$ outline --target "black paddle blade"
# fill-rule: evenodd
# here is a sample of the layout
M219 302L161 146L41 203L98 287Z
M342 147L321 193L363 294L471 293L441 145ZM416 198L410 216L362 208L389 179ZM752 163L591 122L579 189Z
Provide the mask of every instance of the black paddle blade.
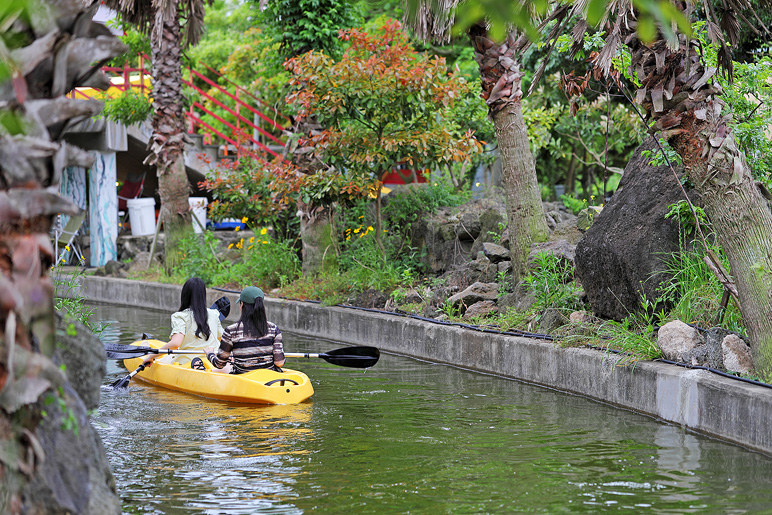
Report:
M353 368L368 368L373 366L379 361L380 353L376 347L364 346L358 346L356 347L348 347L336 349L325 353L320 353L319 357L330 363L335 365Z
M220 321L223 321L229 315L231 307L231 302L227 297L223 296L215 301L212 308L218 310L220 314Z
M111 384L112 389L122 389L127 388L130 381L133 376L145 369L148 365L143 363L136 369L129 374L125 376Z
M135 358L141 356L153 353L156 353L156 349L150 347L146 347L127 345L106 343L104 346L106 353L108 359L114 359L118 360Z
M126 375L118 380L111 384L111 388L114 389L124 389L128 387L131 377L131 375Z

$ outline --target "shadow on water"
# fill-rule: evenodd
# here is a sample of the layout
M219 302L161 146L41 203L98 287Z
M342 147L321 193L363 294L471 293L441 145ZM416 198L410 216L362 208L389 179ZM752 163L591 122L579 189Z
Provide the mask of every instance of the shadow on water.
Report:
M768 513L772 510L766 482L772 474L772 459L637 415L581 398L498 378L384 354L376 367L365 372L330 365L319 360L295 360L286 366L307 372L317 392L309 402L292 406L251 406L206 400L133 381L128 392L103 391L101 405L93 420L104 441L127 513L427 513ZM97 305L97 317L115 321L105 339L127 344L147 330L162 338L168 335L169 313ZM290 352L325 351L340 345L285 334L285 346ZM106 385L126 373L120 364L109 365Z

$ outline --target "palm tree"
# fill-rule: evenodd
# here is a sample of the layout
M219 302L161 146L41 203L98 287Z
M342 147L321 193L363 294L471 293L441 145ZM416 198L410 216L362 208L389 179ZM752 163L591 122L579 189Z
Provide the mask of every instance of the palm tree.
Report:
M171 269L178 260L177 243L192 227L188 199L190 190L184 164L185 113L181 60L182 49L187 45L195 45L202 37L204 25L204 3L211 4L213 0L91 0L92 3L101 3L119 12L125 21L148 33L151 41L153 86L152 93L154 112L152 122L153 132L150 144L150 154L145 163L156 165L161 203L161 219L164 226L166 255L165 264L167 269Z
M705 64L699 40L660 30L652 43L643 42L636 31L637 15L630 0L617 0L611 4L605 21L609 27L605 46L595 60L595 64L608 75L612 60L623 41L631 51L632 67L641 83L634 97L653 124L649 131L664 138L681 157L686 174L702 199L705 211L713 224L717 238L728 257L734 282L724 280L738 302L752 346L756 369L767 377L772 373L772 212L752 175L743 152L739 149L730 125L731 117L723 113L722 87L712 79L717 70ZM707 1L708 34L719 48L719 67L732 76L730 45L735 44L743 5L734 0L727 0L721 11L723 18L718 21ZM580 44L585 30L574 30L575 43ZM688 3L676 2L677 7L688 16ZM582 15L581 4L564 16ZM729 46L721 28L725 29Z
M503 186L505 191L514 281L518 282L526 273L526 262L532 243L547 240L549 233L541 202L540 192L522 110L522 76L520 57L528 42L514 31L509 33L503 42L497 42L490 35L484 22L473 24L468 32L481 75L482 95L489 109L489 115L493 122L502 165ZM406 11L406 23L419 38L445 42L449 40L450 30L454 22L454 9L459 2L452 0L438 3L431 0L420 0L408 4Z
M125 51L125 47L102 26L91 22L92 12L69 0L49 0L45 6L19 1L0 7L0 190L0 390L0 444L3 448L0 469L0 513L85 512L92 484L61 483L55 456L44 456L50 448L45 436L77 453L83 450L71 430L53 436L61 409L45 405L43 398L58 398L69 409L77 402L69 396L66 375L51 359L55 345L52 281L48 274L54 257L49 235L56 213L76 214L79 208L56 194L64 166L92 166L93 159L87 152L61 141L65 129L102 111L101 101L68 99L64 95L77 86L106 87L110 84L98 69L100 64ZM119 513L121 508L112 483L113 506L103 505L104 512ZM97 438L90 427L81 429L81 434ZM108 472L104 482L113 481ZM42 418L48 409L48 421Z

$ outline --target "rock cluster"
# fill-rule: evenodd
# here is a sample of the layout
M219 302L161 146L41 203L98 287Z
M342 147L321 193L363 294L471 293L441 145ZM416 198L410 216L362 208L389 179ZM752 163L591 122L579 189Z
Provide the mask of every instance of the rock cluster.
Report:
M716 327L708 330L702 330L678 320L674 320L658 328L657 343L666 359L696 366L704 366L720 370L741 373L749 373L753 368L753 362L750 348L747 341L742 335Z

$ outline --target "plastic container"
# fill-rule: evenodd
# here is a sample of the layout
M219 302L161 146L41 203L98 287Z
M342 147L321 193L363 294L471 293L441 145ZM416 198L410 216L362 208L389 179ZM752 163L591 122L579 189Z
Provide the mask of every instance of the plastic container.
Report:
M131 227L131 235L136 236L153 235L155 232L155 202L154 198L137 198L127 200L127 206L129 213L129 219Z
M203 197L189 197L189 204L194 220L192 220L194 231L197 233L202 233L202 228L206 228L207 219L206 215L208 202L207 198ZM195 221L198 220L198 223Z
M244 230L248 227L243 223L234 218L229 218L221 221L221 222L212 224L215 230L234 230L237 228L240 230Z

